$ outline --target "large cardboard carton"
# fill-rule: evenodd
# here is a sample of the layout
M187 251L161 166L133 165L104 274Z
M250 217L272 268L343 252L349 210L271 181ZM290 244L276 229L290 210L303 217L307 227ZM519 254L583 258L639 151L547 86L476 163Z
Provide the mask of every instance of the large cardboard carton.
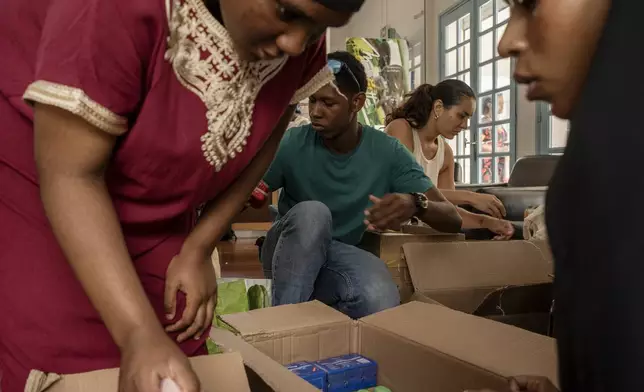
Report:
M483 302L486 297L496 290L509 286L531 285L551 282L553 262L545 244L526 241L465 241L446 243L410 243L403 245L403 254L410 273L414 291L413 300L444 305L451 308L472 314Z
M251 390L240 353L225 354L199 357L191 359L191 364L201 380L203 388L210 391L250 392ZM38 388L35 384L32 392L113 392L118 390L119 369L110 369L78 374L55 377L49 376L51 386Z
M192 358L191 363L200 380L204 391L213 392L249 392L292 391L313 392L317 391L305 381L293 376L289 371L273 362L248 345L249 350L238 350L228 353ZM28 392L114 392L118 390L118 369L109 369L79 374L58 376L51 376L39 386L36 382ZM265 361L261 365L262 375L260 375L244 362L248 361L251 365L256 362L258 356ZM274 385L281 389L274 389L269 385Z
M445 242L460 241L465 241L464 234L451 234L438 232L430 227L406 225L401 232L375 232L367 231L364 235L360 247L375 255L384 261L388 268L396 285L398 286L402 302L405 303L410 300L413 292L413 286L409 271L402 255L402 246L407 243Z
M211 338L226 349L240 352L249 366L266 380L275 380L264 376L276 371L276 367L299 361L314 361L345 354L358 353L378 362L378 383L388 387L394 392L460 392L464 390L489 388L501 392L508 392L507 377L524 374L545 376L556 382L557 374L555 343L553 339L516 328L435 305L413 302L372 315L356 321L316 301L294 305L286 305L221 317L237 332L239 337L225 330L212 330ZM304 391L309 389L295 389L285 378L270 385L275 392Z

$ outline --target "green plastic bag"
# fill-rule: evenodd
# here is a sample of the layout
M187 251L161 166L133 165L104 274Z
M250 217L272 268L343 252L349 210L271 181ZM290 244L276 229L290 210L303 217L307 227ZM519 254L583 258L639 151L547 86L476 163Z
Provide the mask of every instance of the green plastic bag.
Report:
M209 338L207 338L206 343L208 354L210 355L223 353L223 352L215 342Z
M240 278L239 280L218 283L218 291L217 304L215 312L216 315L221 315L245 312L249 310L249 305L245 280ZM215 318L212 325L222 328L229 329L226 325L217 318Z

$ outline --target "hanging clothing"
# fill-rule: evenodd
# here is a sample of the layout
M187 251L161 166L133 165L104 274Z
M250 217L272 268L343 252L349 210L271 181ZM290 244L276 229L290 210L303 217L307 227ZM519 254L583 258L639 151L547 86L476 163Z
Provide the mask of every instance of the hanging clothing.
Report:
M71 270L51 230L41 202L34 155L33 113L30 104L36 102L58 107L78 115L102 131L119 137L105 179L132 259L145 290L162 324L168 325L163 308L166 269L193 227L197 208L229 187L262 147L288 105L299 102L334 78L326 66L325 41L321 40L298 57L248 63L237 60L229 34L207 10L201 0L155 1L141 0L0 0L0 53L0 119L0 354L0 391L21 391L30 369L66 374L119 366L119 350ZM181 347L189 356L203 352L204 340L184 342ZM184 309L185 297L178 296L178 318Z
M431 179L432 183L437 185L440 172L444 164L445 152L445 140L440 135L436 140L438 147L435 156L431 159L427 159L423 152L422 145L418 131L412 128L413 140L413 155L418 163L422 167L425 174Z

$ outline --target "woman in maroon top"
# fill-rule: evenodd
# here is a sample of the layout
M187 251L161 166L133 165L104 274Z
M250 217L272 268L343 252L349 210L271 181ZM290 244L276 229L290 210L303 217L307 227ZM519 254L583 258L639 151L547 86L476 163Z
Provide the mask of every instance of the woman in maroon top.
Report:
M361 0L224 0L218 1L190 0L0 0L0 75L0 260L0 391L22 391L30 370L68 374L121 365L120 391L158 391L160 378L171 377L186 391L198 391L198 382L184 355L202 354L215 303L216 282L209 254L264 173L293 111L291 106L328 82L323 34L327 26L342 26L359 7ZM210 199L199 222L195 225L195 210Z

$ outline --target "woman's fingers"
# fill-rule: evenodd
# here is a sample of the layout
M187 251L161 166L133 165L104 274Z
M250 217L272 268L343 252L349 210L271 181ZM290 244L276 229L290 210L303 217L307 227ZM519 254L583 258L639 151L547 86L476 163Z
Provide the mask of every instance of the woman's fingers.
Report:
M207 303L199 306L196 316L192 324L188 328L188 329L183 332L178 336L177 341L180 343L196 335L203 330L203 326L205 322L207 310L206 309Z
M166 328L166 331L171 332L175 332L180 331L189 327L193 322L196 317L202 302L201 300L196 299L197 295L191 294L186 294L186 306L183 312L182 316L180 320L174 324Z
M499 207L499 205L493 201L489 204L489 206L490 214L494 217L498 219L502 219L503 217L501 210Z
M194 336L195 340L199 340L203 335L208 333L212 325L214 318L214 314L216 306L216 295L209 299L205 306L206 315L201 329Z
M507 212L504 205L501 201L502 200L498 199L495 195L494 199L500 212L503 218L504 217L507 215Z
M173 320L176 315L176 299L177 293L179 289L178 284L175 280L167 280L165 284L164 297L164 306L167 320Z

